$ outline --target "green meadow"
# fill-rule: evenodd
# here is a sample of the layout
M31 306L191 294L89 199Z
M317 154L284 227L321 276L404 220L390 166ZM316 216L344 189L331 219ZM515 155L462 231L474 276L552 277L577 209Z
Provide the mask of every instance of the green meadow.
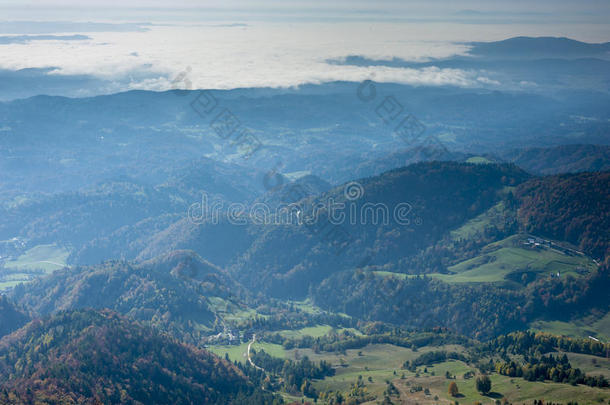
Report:
M478 401L482 403L492 403L498 399L505 398L513 403L529 403L536 399L559 402L576 401L580 404L607 404L610 399L610 390L550 382L529 382L520 378L512 378L494 373L490 375L492 382L492 391L486 396L477 392L475 385L476 378L464 378L467 372L479 373L474 366L458 361L448 361L432 365L419 367L415 373L400 369L405 361L414 359L423 353L434 350L463 351L462 347L454 345L421 348L416 352L410 349L387 344L373 344L360 349L348 350L344 353L316 353L309 349L292 349L284 353L286 358L297 359L307 356L314 361L327 360L336 368L336 375L320 380L313 381L317 391L339 391L348 392L361 375L366 387L367 391L377 397L376 401L380 401L387 386L386 381L391 381L401 393L400 397L393 397L392 401L396 403L445 404L453 403L457 400L461 404L472 404ZM592 363L592 356L567 354L575 366L593 374L610 374L610 365L606 359L596 358L596 364ZM460 394L456 399L448 395L448 386L453 380L457 383ZM422 387L421 391L411 392L416 387ZM450 379L446 378L446 373L450 375ZM426 388L430 394L424 393Z
M210 345L206 347L207 350L219 356L224 358L227 353L231 362L237 361L243 363L247 360L247 348L249 343L243 343L239 345ZM274 357L285 358L286 352L282 346L280 345L257 341L252 345L251 349L257 351L263 350L267 353Z
M65 267L70 252L65 248L53 244L39 245L28 250L15 259L7 261L0 267L0 291L9 288L13 287L21 283L27 282L42 274L46 274Z
M9 261L4 264L4 268L11 270L38 270L40 269L49 272L62 268L66 266L66 261L70 253L66 248L60 247L54 244L50 244L46 245L39 245L30 249L13 261Z
M450 274L431 274L431 276L448 283L491 282L503 282L511 280L507 277L514 273L520 274L525 273L537 275L549 275L559 273L562 278L569 274L577 277L583 272L593 271L597 266L593 260L585 256L577 255L569 255L555 249L546 247L529 247L523 243L525 236L521 235L514 235L503 240L488 245L482 250L482 254L473 258L448 267Z

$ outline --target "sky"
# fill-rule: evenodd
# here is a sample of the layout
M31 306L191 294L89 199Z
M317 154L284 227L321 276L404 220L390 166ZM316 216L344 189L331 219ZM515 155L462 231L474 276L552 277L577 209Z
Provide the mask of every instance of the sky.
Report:
M215 18L226 16L263 20L279 18L285 20L289 18L297 19L310 18L317 19L330 18L343 20L400 19L420 18L429 19L443 19L456 13L463 18L480 14L495 18L531 19L543 16L551 17L555 21L597 21L601 23L608 20L610 5L607 0L589 0L578 2L566 0L510 0L464 0L460 1L442 0L377 0L373 1L355 0L336 0L332 2L321 0L213 0L147 0L90 0L86 2L75 0L0 0L0 6L9 17L56 18L60 16L67 16L74 19L82 18L89 19L107 18L118 19L143 18L147 19L176 20L200 19L204 16Z
M375 59L399 58L416 62L468 53L468 41L494 41L516 36L563 36L589 42L610 42L610 0L577 2L562 0L514 1L402 1L390 0L286 1L235 0L213 1L175 0L130 1L126 0L89 1L59 0L14 1L0 0L0 69L11 71L28 68L50 68L43 74L59 76L87 75L102 81L105 85L89 91L100 93L135 89L164 90L170 88L190 88L285 87L339 80L359 81L364 79L420 85L472 86L491 80L483 73L456 69L420 68L362 67L327 63L353 54Z

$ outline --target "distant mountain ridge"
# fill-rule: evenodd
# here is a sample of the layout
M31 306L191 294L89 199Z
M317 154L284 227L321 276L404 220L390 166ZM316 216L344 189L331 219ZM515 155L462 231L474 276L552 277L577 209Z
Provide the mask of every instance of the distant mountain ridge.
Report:
M610 146L606 145L586 145L577 144L573 145L564 145L547 148L528 148L518 149L497 153L501 158L517 165L534 174L539 174L546 175L575 172L594 171L606 171L610 170Z
M529 37L521 36L493 42L471 42L473 48L469 51L473 55L487 57L526 58L542 58L547 57L570 58L578 58L595 56L610 57L610 42L602 43L587 43L563 37Z

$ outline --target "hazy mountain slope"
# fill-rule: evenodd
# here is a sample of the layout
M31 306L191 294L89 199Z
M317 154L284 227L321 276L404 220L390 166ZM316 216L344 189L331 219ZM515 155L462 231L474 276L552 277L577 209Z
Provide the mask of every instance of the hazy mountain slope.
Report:
M347 218L335 228L321 210L320 218L311 225L252 226L249 232L257 234L257 238L243 255L237 259L231 267L232 273L245 285L278 296L303 297L309 287L341 269L351 269L368 264L383 265L412 254L436 241L445 233L493 205L500 198L499 193L504 187L518 184L530 176L514 166L468 164L451 162L430 162L417 164L385 173L379 176L359 180L362 190L361 199L347 200L343 185L313 200L301 202L305 213L317 204L331 201L345 204L345 217L350 219L352 208L357 216L354 224ZM380 204L386 204L387 221L371 211ZM398 215L401 206L407 210Z
M173 249L190 249L218 264L230 268L232 274L248 288L261 289L273 295L278 294L304 297L311 283L319 282L333 272L369 264L381 265L394 262L435 242L445 233L485 210L497 202L504 187L517 185L530 176L517 167L506 165L480 165L450 162L431 162L417 164L358 181L364 193L355 201L346 199L344 185L312 198L296 183L287 184L284 189L270 194L274 204L278 201L291 202L295 196L301 195L304 199L299 202L303 215L312 216L313 207L330 204L345 204L344 221L338 226L332 226L323 210L319 212L321 217L311 225L299 225L294 217L274 216L275 211L270 211L269 223L265 225L248 216L249 212L239 221L220 220L217 224L210 220L198 224L188 220L180 221L154 236L138 258L146 259ZM385 204L385 213L378 212L379 204ZM352 207L355 211L354 224L350 219Z
M294 203L303 198L316 196L328 191L332 188L331 184L322 179L317 176L309 174L298 178L293 181L271 171L266 179L266 183L269 190L263 195L255 200L255 203L262 203L271 208L275 208L282 204Z
M199 158L188 162L182 166L171 167L167 180L159 186L162 192L193 198L201 197L201 193L205 192L209 198L216 198L233 202L249 201L265 191L263 180L265 172L254 170L250 167L227 163L209 158Z
M218 112L201 117L190 105L199 92L157 92L135 91L104 96L76 99L42 96L0 103L0 170L5 174L0 190L6 199L11 200L24 194L75 191L120 176L127 176L147 184L164 183L174 170L204 156L219 161L229 161L265 172L281 162L285 172L308 171L334 184L347 179L334 173L409 146L409 141L397 136L396 129L402 117L386 124L378 106L391 96L401 104L403 115L412 114L426 127L426 135L436 135L451 149L480 153L501 147L509 147L572 143L576 133L578 142L606 143L609 96L599 91L565 92L558 97L535 94L538 88L525 86L518 92L504 92L487 89L444 87L416 87L387 83L375 83L377 98L367 103L358 97L359 83L338 82L304 86L295 89L239 89L209 92L218 100L218 111L226 107L262 144L260 151L247 160L237 152L233 138L218 135L212 123ZM516 77L517 83L527 79Z
M0 340L0 402L22 404L46 402L72 404L116 403L132 404L145 403L170 404L214 403L246 403L270 401L270 397L252 386L235 366L207 352L193 349L153 330L131 322L109 311L96 312L91 310L78 312L65 312L46 319L33 321L18 332Z
M27 240L30 247L40 244L55 243L70 247L72 254L70 262L76 264L94 264L108 258L124 258L133 259L142 248L141 240L168 227L172 223L186 216L191 205L206 201L221 201L227 205L231 202L252 200L264 190L261 172L204 158L193 161L186 165L168 168L168 178L162 184L152 185L127 177L118 178L73 192L63 192L52 194L36 194L24 195L15 201L0 202L0 240L18 236Z
M554 174L574 172L593 171L606 171L610 169L610 146L602 145L564 145L550 148L536 148L516 149L497 154L503 159L512 162L530 172L536 174Z
M170 226L184 217L184 213L175 213L146 218L133 224L125 225L110 233L101 234L80 246L74 246L79 249L72 253L69 258L69 262L81 265L86 265L97 264L109 258L116 258L129 260L135 258L147 245L151 236L162 232Z
M347 209L355 209L356 223L348 219L335 227L323 216L310 225L299 225L295 219L271 215L269 224L263 225L246 216L241 223L226 221L207 221L199 225L184 219L154 236L138 258L145 259L173 249L191 249L214 262L231 269L232 274L248 288L261 289L273 295L278 294L304 297L309 285L320 281L335 271L371 264L381 265L395 262L435 242L444 234L485 210L497 202L504 187L517 185L530 176L514 166L483 165L449 162L431 162L412 165L359 181L363 189L363 195L355 201L346 199L344 185L315 197L307 197L307 192L301 195L306 197L299 204L304 214L311 217L313 206L330 203L345 204L343 215L352 215ZM287 184L285 192L278 196L289 202L302 191L297 184ZM386 204L386 217L379 216L379 204ZM396 215L405 217L396 221Z
M256 227L232 224L224 218L220 218L217 222L212 221L194 221L187 218L174 223L166 229L150 237L145 247L137 256L137 260L147 260L174 250L186 249L195 251L202 256L222 267L226 267L235 257L246 251L261 231Z
M460 161L464 159L466 154L454 151L450 151L438 145L422 145L420 146L408 148L394 152L372 159L361 161L355 155L351 160L342 170L340 168L338 176L342 181L348 181L355 178L361 178L375 176L387 171L410 165L418 162L435 161ZM353 165L354 161L358 164Z
M171 195L162 193L153 187L128 181L116 181L98 185L95 189L72 193L64 193L46 196L33 196L14 206L6 207L3 211L3 217L0 221L0 237L7 239L18 235L25 237L35 244L52 242L71 244L77 247L94 238L99 237L125 225L134 224L148 217L177 212L186 212L185 204L171 199Z

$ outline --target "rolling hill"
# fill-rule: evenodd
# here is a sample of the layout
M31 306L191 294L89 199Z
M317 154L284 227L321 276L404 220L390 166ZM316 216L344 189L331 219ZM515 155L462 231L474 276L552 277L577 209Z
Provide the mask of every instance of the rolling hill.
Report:
M130 318L159 328L193 344L200 344L203 336L213 330L217 317L211 304L210 298L215 297L230 299L242 290L230 277L221 270L192 252L186 251L175 251L163 256L138 264L121 261L111 261L95 266L85 266L57 271L50 276L38 279L29 284L16 287L11 294L15 301L37 314L45 315L56 313L63 310L74 310L86 308L109 308Z
M338 187L314 199L301 202L306 212L320 202L331 201L341 204L357 213L356 218L346 212L346 220L335 226L324 211L312 225L285 225L266 227L245 253L238 258L230 268L235 277L244 284L262 289L273 295L303 297L310 285L316 284L335 272L370 265L383 266L415 253L440 239L445 233L493 205L501 198L499 193L504 187L519 184L530 176L513 166L467 164L451 162L431 162L416 164L357 181L362 193L361 198L350 200L346 195L349 185ZM401 207L405 208L404 218L396 218ZM386 212L387 218L378 216Z
M556 239L570 242L577 246L583 251L597 259L602 260L610 254L610 187L610 172L588 172L576 174L568 174L535 178L517 188L514 196L520 200L518 216L526 231Z
M33 321L15 333L0 340L0 402L16 404L42 403L83 404L108 403L139 404L144 403L172 404L211 403L215 404L238 403L272 403L273 397L250 384L246 378L235 366L205 351L194 349L151 329L136 324L110 311L87 311L63 312L48 318Z

